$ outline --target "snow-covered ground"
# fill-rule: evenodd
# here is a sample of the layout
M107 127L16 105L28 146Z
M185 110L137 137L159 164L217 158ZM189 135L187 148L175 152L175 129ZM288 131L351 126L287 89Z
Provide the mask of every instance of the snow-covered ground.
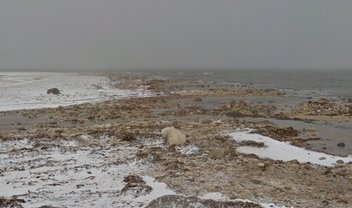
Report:
M126 145L109 145L111 138L104 136L97 138L86 136L79 141L56 140L54 141L47 139L24 139L20 140L4 141L0 143L0 196L10 197L16 195L25 200L24 207L37 207L45 205L50 205L62 207L139 207L147 205L149 202L164 195L176 194L165 185L156 181L153 177L147 176L143 176L143 173L148 167L147 163L137 158L136 155L138 148ZM126 184L123 179L130 174L141 175L147 186L152 188L150 193L136 195L131 192L124 193L122 190ZM83 146L79 145L81 141L90 145Z
M105 135L99 136L83 135L74 140L58 139L48 139L44 138L32 139L25 138L21 139L0 141L0 196L9 198L15 196L25 200L22 207L38 207L46 205L61 207L145 207L153 200L166 195L178 195L164 183L159 182L148 174L152 166L147 160L136 157L142 143L144 148L151 148L156 147L167 148L160 139L138 139L140 145L126 144L118 144L114 138ZM141 176L145 183L141 189L133 187L124 191L126 185L125 178L131 175ZM211 199L219 201L237 201L252 202L248 200L233 200L219 193L208 193L198 197L202 199ZM183 155L198 154L199 148L193 145L187 145L177 150ZM279 208L273 204L261 203L264 208Z
M281 142L268 137L253 133L251 129L245 129L243 130L238 130L230 134L229 134L236 142L240 142L248 140L258 142L263 142L266 146L262 148L247 146L242 146L237 148L237 151L247 154L254 154L262 158L269 158L269 159L286 161L297 160L301 163L305 163L310 162L310 163L324 166L334 166L339 159L347 163L352 161L352 156L347 157L343 157L335 156L319 152L312 151L308 150L298 147L292 145L286 142Z
M55 73L33 72L0 72L0 111L23 109L27 109L64 106L106 100L116 98L120 98L134 96L142 96L149 94L144 90L131 91L118 89L112 86L108 77L91 74L67 73ZM58 95L47 94L47 90L51 88L58 88L62 94Z
M256 203L252 201L251 200L237 199L231 199L227 196L222 194L223 193L215 192L210 192L212 193L208 193L198 198L205 199L209 199L217 201L234 201L245 202ZM264 208L288 208L286 207L281 207L274 205L276 204L270 203L258 203Z

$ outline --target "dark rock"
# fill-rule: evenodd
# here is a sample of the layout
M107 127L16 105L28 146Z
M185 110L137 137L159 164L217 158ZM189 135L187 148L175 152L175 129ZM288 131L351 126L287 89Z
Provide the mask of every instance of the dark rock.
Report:
M136 138L132 133L128 133L126 134L122 137L122 141L135 141L136 139Z
M344 162L343 160L337 160L336 163L341 164L345 163Z
M52 88L47 90L47 94L52 94L57 95L61 94L60 90L57 88Z
M195 98L194 101L197 102L202 102L203 101L202 98L198 97L199 98Z
M345 147L345 143L341 142L336 145L339 147Z
M248 140L247 140L240 142L240 145L243 146L250 146L260 148L266 147L265 146L264 142L259 142Z
M18 199L17 197L8 198L0 197L0 207L4 207L4 208L6 207L17 208L21 208L24 206L20 205L26 201L22 199Z
M22 127L18 128L19 131L26 131L26 128Z
M192 207L213 208L261 208L263 207L259 205L254 203L248 202L242 202L236 201L238 202L230 201L222 201L206 200L200 199L196 197L188 197L176 195L166 195L168 196L163 196L152 201L146 208L177 208Z
M330 204L328 200L324 200L323 202L322 200L322 204L325 206L328 206Z
M129 175L125 177L123 181L123 182L130 183L134 183L145 184L145 182L142 177L135 175Z
M150 193L152 191L152 187L151 187L147 185L146 184L142 177L134 175L130 175L126 177L125 177L123 181L127 183L121 191L121 193L126 194L128 194L133 196L136 198L140 196L146 195Z
M245 115L241 112L237 110L233 110L226 112L226 114L225 115L229 117L235 117L233 118L239 117L243 117L247 116Z

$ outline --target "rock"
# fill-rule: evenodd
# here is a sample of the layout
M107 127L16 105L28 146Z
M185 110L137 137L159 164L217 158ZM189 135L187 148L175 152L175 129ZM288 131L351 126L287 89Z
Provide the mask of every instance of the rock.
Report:
M336 171L336 174L344 177L348 175L348 170L344 168L342 169L340 169Z
M298 160L296 159L288 161L293 164L300 164Z
M341 142L336 145L339 147L345 147L345 143Z
M199 98L195 98L194 101L197 102L202 102L203 101L202 98L198 97Z
M239 144L242 146L250 146L260 148L266 147L265 146L264 142L259 142L248 140L244 140L246 141L243 141Z
M212 160L217 160L222 159L226 156L226 152L224 150L220 149L214 149L216 150L212 150L209 154L209 158L214 159Z
M322 200L322 204L325 206L328 206L330 204L328 200L324 200L323 202Z
M145 184L145 182L142 177L135 175L129 175L125 177L123 181L123 182L130 183L136 183Z
M341 164L345 163L344 162L343 160L337 160L336 163Z
M319 158L319 160L325 160L326 158L327 157L323 157Z
M267 164L263 163L258 163L257 166L258 167L264 171L266 170L267 166Z
M7 199L9 198L5 198L0 196L0 207L4 207L4 208L6 207L21 208L24 206L20 205L26 201L22 199L17 199L19 198L12 196L14 197Z
M208 199L207 200L196 198L198 197L190 197L175 195L166 195L168 196L163 196L152 201L146 208L177 208L192 207L213 208L232 208L236 207L243 208L261 208L261 206L257 204L251 202L231 201L216 201Z
M130 175L126 177L125 177L123 181L127 183L121 191L121 193L128 195L132 195L135 198L149 194L152 190L152 187L151 187L147 185L146 184L142 177L134 175Z
M18 128L19 131L26 131L26 128L22 127Z
M47 94L52 94L57 95L61 94L60 90L57 88L52 88L47 90Z
M122 139L122 141L135 141L136 139L136 138L132 133L128 133L124 135Z

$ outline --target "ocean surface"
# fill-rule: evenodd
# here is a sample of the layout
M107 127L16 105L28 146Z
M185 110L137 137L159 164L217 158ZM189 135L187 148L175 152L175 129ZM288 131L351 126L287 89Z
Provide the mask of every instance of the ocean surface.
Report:
M64 106L83 103L101 101L116 98L121 98L133 96L144 96L144 91L133 91L123 90L115 88L107 77L93 74L67 73L56 73L34 72L0 72L0 111L41 108ZM47 90L51 88L57 88L61 91L60 95L47 95Z
M202 80L213 81L228 83L236 83L252 85L263 87L283 89L294 92L300 95L305 96L320 97L318 96L335 97L341 97L352 98L352 70L272 70L268 69L254 70L255 69L247 70L187 70L159 71L160 74L174 78L189 79L189 78Z

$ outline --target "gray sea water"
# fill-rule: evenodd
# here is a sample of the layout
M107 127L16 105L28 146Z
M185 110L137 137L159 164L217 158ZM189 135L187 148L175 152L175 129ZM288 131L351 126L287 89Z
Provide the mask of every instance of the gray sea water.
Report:
M229 70L182 70L158 71L163 75L174 78L183 79L195 79L231 83L236 83L254 85L260 87L277 88L295 92L303 95L335 97L341 97L352 98L352 70L272 70L268 69L254 70L255 69L247 70Z

